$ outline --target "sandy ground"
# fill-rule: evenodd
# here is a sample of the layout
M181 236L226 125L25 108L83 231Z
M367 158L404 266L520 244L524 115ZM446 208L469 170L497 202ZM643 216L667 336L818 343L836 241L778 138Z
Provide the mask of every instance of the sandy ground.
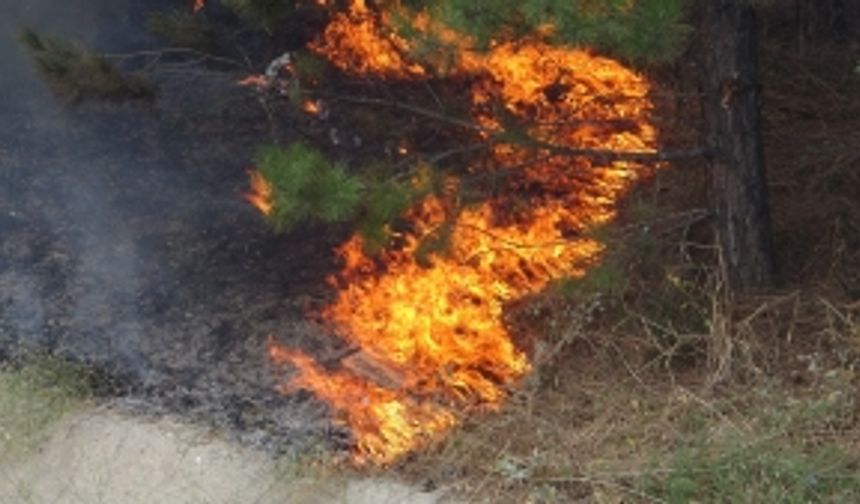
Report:
M377 479L347 479L334 475L297 476L298 472L313 473L306 468L284 466L263 453L240 447L206 430L169 419L152 420L101 409L95 409L72 415L58 424L53 433L39 449L22 460L0 464L0 504L32 503L75 504L123 503L192 504L259 504L280 503L314 504L333 503L358 504L433 504L442 502L440 493L427 493L396 482Z

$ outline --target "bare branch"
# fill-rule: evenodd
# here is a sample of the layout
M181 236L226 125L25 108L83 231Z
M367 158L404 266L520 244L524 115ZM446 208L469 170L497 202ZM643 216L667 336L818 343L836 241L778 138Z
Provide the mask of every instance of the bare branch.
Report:
M568 147L544 142L529 138L525 143L540 150L544 150L554 154L575 157L584 157L600 163L608 163L620 161L626 161L646 163L668 161L710 156L712 149L704 147L697 147L688 149L644 151L625 151L606 149L600 149Z
M405 111L428 118L458 126L471 130L481 132L491 133L494 131L476 123L460 118L454 117L428 109L392 100L368 97L348 95L337 95L317 92L307 92L309 94L326 97L334 101L339 101L348 103L368 105L377 105Z
M195 57L194 63L199 63L205 61L210 61L248 70L250 68L248 65L233 59L210 54L196 49L177 47L169 47L155 50L144 50L127 53L115 54L116 53L102 54L99 56L108 60L117 60L121 61L144 57L153 58L156 63L165 55L189 55ZM146 67L151 67L152 63Z

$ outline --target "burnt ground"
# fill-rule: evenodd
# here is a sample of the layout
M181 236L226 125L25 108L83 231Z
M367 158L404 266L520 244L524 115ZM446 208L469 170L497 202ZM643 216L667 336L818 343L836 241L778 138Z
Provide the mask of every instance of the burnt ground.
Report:
M160 94L152 101L68 104L54 98L35 77L28 61L9 37L23 24L79 39L102 50L142 49L153 43L141 29L137 3L94 0L67 13L47 2L13 2L12 15L0 22L0 54L13 70L0 79L0 357L35 351L48 352L93 364L118 379L129 396L149 411L173 411L220 426L252 443L279 449L310 441L329 430L323 406L303 397L283 397L274 391L279 372L269 366L265 346L269 334L298 347L319 344L305 318L305 308L329 295L323 279L334 266L331 249L340 238L315 228L277 236L240 196L246 185L245 171L259 143L269 139L271 125L253 93L233 84L241 74L195 66L182 71L155 72Z

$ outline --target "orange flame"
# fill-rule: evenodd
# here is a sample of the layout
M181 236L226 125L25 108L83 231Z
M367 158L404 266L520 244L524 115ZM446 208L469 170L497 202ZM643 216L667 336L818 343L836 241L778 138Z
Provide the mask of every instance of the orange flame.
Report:
M425 69L420 65L408 62L404 56L408 49L408 43L390 30L384 35L382 15L371 11L362 0L353 0L349 11L337 15L327 27L322 37L311 43L310 48L326 56L339 55L329 60L341 69L357 75L367 76L369 75L396 78L425 76Z
M451 216L447 202L431 196L409 212L413 231L402 237L403 247L383 253L382 261L365 256L361 237L354 237L338 249L345 267L332 281L339 290L335 301L322 313L359 352L358 364L345 359L336 370L328 371L305 354L270 343L270 356L275 364L292 364L299 373L283 390L307 389L328 403L354 435L357 462L387 463L440 437L458 423L458 413L473 408L498 409L510 387L531 368L526 354L517 347L503 320L504 304L545 288L550 281L567 276L580 276L598 260L604 245L582 236L584 231L613 219L615 203L642 172L642 165L619 161L601 167L588 160L556 154L547 147L653 151L657 134L649 119L648 81L616 62L584 51L559 48L536 41L497 45L484 55L470 50L469 40L443 30L442 36L456 47L459 55L452 71L477 77L471 91L474 120L489 130L503 130L492 110L496 101L503 103L509 114L530 125L529 135L542 143L532 150L499 143L492 151L498 166L524 166L510 182L509 201L491 201ZM430 70L407 60L408 43L393 34L385 15L372 12L361 0L355 0L349 12L338 15L311 47L344 71L361 76L414 79L428 75ZM265 213L271 212L271 189L255 171L251 180L255 199L248 198ZM424 254L425 242L447 236L446 253ZM418 29L431 30L427 16L418 16L412 24ZM541 188L523 204L516 199L533 187ZM519 212L502 212L500 208L524 206Z
M263 75L259 74L253 74L245 77L237 81L236 84L240 86L244 86L260 88L265 88L269 85L269 81L267 77Z
M301 388L311 389L320 398L326 401L341 414L339 421L350 427L356 436L357 462L390 461L431 440L433 433L446 430L457 423L453 413L442 407L429 403L420 403L406 399L400 393L376 385L368 381L361 381L346 372L327 372L306 354L279 346L270 341L269 348L270 357L275 364L291 364L298 369L298 376L288 385L282 387L282 392L289 393Z
M311 100L305 100L302 104L303 111L310 115L316 116L320 114L322 110L321 104L317 101Z
M271 185L259 171L255 170L249 170L248 173L251 190L243 195L245 199L262 213L267 216L271 214L274 208L272 200L273 189Z
M205 5L206 0L193 0L192 7L192 12L195 13L199 12Z

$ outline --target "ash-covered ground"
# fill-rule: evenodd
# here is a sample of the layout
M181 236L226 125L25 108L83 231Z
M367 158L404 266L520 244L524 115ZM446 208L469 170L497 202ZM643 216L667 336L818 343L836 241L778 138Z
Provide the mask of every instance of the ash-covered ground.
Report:
M281 450L314 439L328 430L324 408L306 397L283 397L274 390L280 372L269 365L265 346L268 335L305 348L320 344L304 319L305 306L327 296L324 279L334 266L331 251L338 239L315 229L276 237L240 194L246 186L246 170L259 143L269 141L272 125L252 92L233 84L242 72L202 67L155 71L158 97L150 101L65 103L51 95L14 37L23 26L74 40L100 51L119 53L154 48L159 44L144 29L148 9L177 5L172 2L93 0L65 4L48 0L3 0L0 17L0 207L0 357L36 350L51 352L97 365L120 378L132 397L152 411L169 410L220 426L253 443Z

